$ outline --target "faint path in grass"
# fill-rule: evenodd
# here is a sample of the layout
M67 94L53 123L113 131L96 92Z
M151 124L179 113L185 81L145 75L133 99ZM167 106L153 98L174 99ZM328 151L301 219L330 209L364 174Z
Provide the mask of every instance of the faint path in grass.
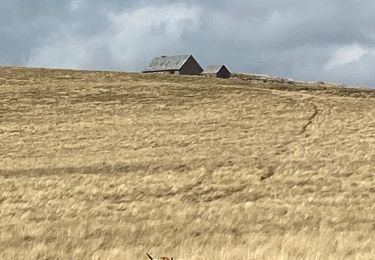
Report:
M298 134L298 135L302 135L302 134L306 133L308 127L313 124L315 118L318 116L319 112L318 107L314 104L312 104L313 109L313 113L311 115L307 120L307 123L303 126L301 130Z

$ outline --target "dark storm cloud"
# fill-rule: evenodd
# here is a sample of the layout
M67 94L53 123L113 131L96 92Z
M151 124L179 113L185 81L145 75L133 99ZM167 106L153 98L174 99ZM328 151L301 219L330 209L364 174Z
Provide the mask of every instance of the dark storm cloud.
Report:
M141 70L152 56L163 54L193 53L205 65L211 63L226 63L235 71L265 73L299 79L336 81L340 82L375 86L375 74L371 72L375 64L375 29L373 29L375 5L374 1L364 0L274 0L270 1L258 0L204 1L118 0L109 1L87 0L50 1L3 0L0 4L0 63L36 66L63 67L99 69Z

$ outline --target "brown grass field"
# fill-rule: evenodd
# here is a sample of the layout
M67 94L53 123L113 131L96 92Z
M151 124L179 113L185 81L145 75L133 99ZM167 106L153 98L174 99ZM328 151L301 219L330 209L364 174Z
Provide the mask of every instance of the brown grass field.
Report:
M156 256L172 256L177 259L375 259L375 91L332 87L322 85L275 84L235 79L228 80L129 73L56 70L0 67L0 259L146 259L146 252Z

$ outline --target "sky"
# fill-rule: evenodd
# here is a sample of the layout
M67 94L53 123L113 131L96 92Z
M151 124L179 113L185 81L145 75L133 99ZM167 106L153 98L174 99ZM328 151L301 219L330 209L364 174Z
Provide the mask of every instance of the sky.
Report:
M208 0L106 0L0 0L0 64L11 65L83 69L95 69L129 71L140 71L145 68L152 57L164 55L192 54L204 66L211 64L225 64L234 72L258 73L279 76L299 80L316 80L375 87L375 1L367 0Z

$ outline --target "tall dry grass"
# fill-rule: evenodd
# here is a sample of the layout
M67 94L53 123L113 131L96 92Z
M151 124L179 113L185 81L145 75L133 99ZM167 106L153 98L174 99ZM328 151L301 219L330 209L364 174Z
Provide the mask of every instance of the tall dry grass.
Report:
M187 77L119 73L15 68L2 67L0 74L0 259L147 259L145 254L172 256L176 259L369 259L375 258L374 219L375 120L374 91L318 86L259 83L243 80L221 80Z

